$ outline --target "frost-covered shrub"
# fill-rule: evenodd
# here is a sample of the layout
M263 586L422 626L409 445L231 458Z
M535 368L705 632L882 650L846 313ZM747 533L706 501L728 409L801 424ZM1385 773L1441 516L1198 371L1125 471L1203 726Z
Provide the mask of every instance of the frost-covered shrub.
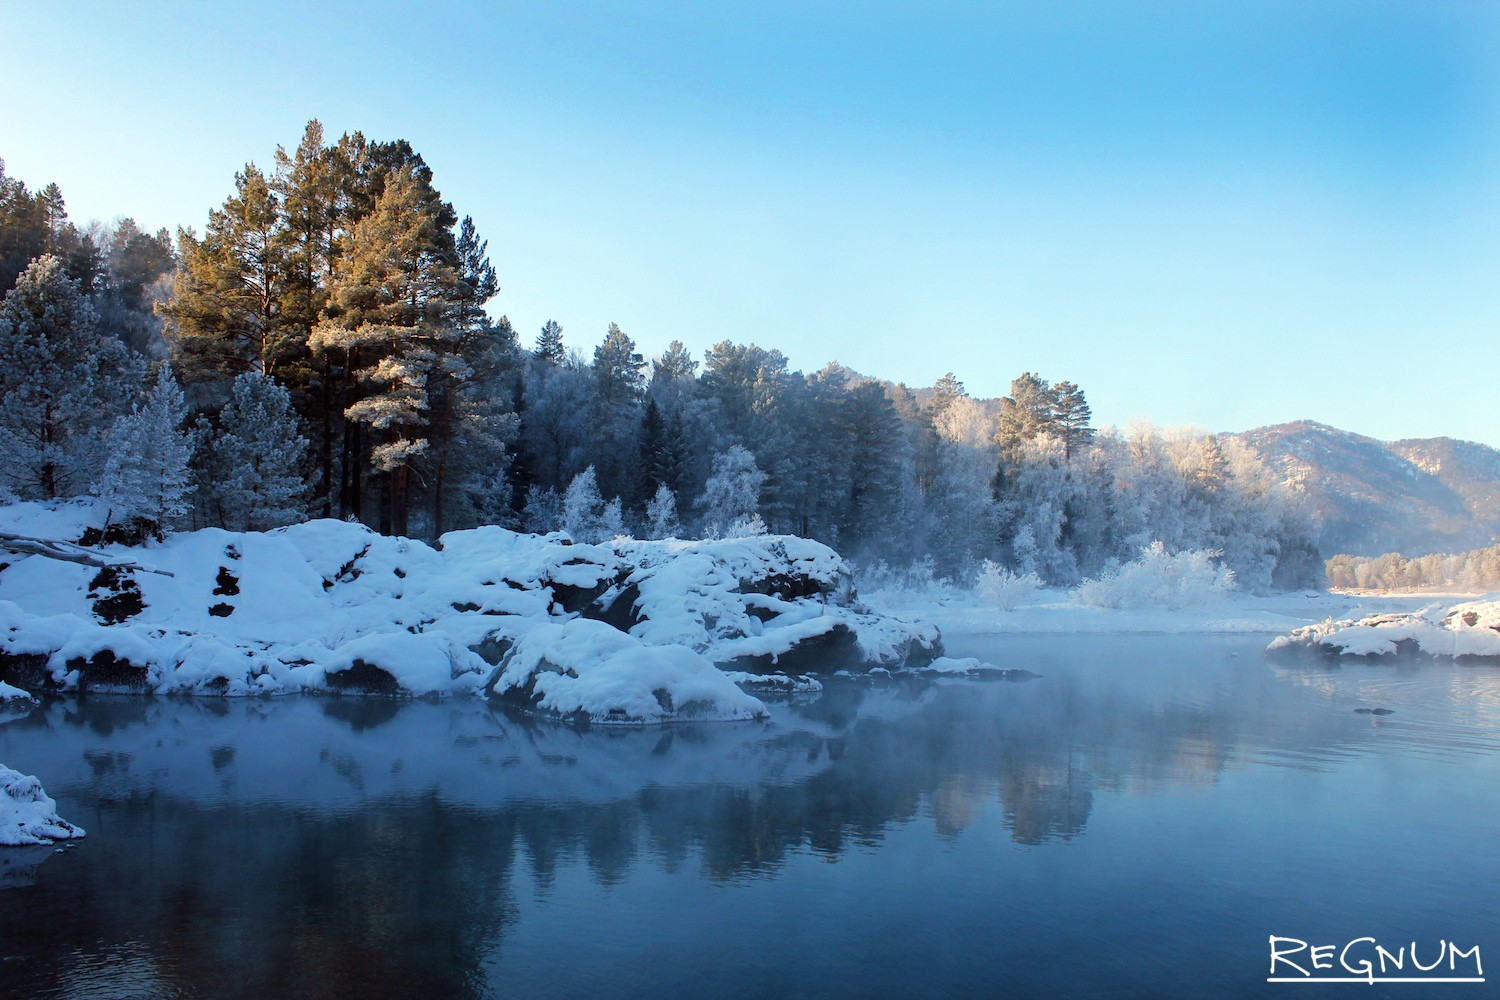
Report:
M1035 572L1015 573L986 558L982 563L976 583L976 590L985 603L1004 611L1013 610L1025 602L1032 599L1042 586L1042 581Z
M1198 549L1168 554L1163 542L1157 541L1142 549L1138 559L1085 581L1075 590L1074 601L1084 605L1109 608L1182 608L1199 604L1218 594L1234 589L1234 571L1215 563L1220 554L1217 550Z
M941 604L964 601L966 595L948 579L937 576L935 559L928 556L906 565L891 566L882 560L866 564L859 564L854 567L858 591L864 598L877 593L885 596L876 600L882 603L894 598L899 604L908 599Z

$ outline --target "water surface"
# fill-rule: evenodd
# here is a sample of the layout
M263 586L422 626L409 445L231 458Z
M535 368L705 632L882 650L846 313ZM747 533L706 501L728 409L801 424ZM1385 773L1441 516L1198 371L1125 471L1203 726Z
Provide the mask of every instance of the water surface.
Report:
M64 815L90 832L75 849L0 850L0 994L27 996L583 997L1165 996L1488 994L1485 987L1267 985L1269 935L1339 944L1366 935L1392 944L1477 943L1499 962L1500 670L1442 664L1333 666L1266 662L1261 638L977 639L951 650L1041 674L1029 682L834 683L821 696L774 703L769 723L584 731L517 720L476 701L398 703L374 699L189 700L100 697L61 699L0 727L0 762L41 777Z

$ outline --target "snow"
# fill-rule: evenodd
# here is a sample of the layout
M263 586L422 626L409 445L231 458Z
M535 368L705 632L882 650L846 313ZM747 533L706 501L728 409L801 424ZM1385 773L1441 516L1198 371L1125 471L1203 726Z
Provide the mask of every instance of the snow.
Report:
M136 548L108 545L98 551L110 558L141 563L167 573L122 573L119 585L93 567L32 556L13 557L0 573L0 653L40 659L48 687L163 693L251 695L347 688L419 696L525 691L529 707L547 714L633 722L696 718L753 719L764 709L714 664L787 673L778 663L791 653L805 654L793 672L925 662L941 652L937 628L880 615L854 602L850 571L835 551L812 540L783 536L575 544L566 534L524 535L493 526L449 533L434 547L414 540L381 536L358 524L322 519L264 532L194 531ZM96 504L0 506L0 530L71 541L104 519ZM99 618L97 602L125 588L140 596L113 624ZM836 648L842 660L819 665Z
M1450 658L1500 658L1500 595L1489 595L1482 599L1450 604L1434 604L1414 612L1387 613L1337 620L1332 618L1296 629L1274 640L1267 651L1280 652L1302 649L1340 656L1367 657L1408 654Z
M0 847L6 847L51 844L54 840L78 838L85 836L84 830L62 819L56 814L56 802L48 797L37 778L20 773L0 764Z
M759 700L741 691L732 679L701 655L683 646L651 646L604 623L588 619L577 619L560 624L540 623L517 642L493 688L498 695L525 698L546 714L572 718L583 716L596 723L626 722L639 723L706 719L751 719L765 717L765 707Z
M0 682L0 703L5 703L14 701L29 702L34 701L31 695L27 692L4 682Z

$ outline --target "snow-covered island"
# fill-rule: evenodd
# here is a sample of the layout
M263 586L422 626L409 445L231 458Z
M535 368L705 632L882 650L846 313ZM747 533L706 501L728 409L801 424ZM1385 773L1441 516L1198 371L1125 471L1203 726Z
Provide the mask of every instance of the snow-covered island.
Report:
M1500 662L1500 596L1490 594L1487 598L1448 605L1436 605L1418 612L1369 615L1361 618L1329 620L1299 628L1272 641L1267 650L1274 654L1309 652L1328 657L1427 657Z
M82 690L239 695L335 690L411 695L482 694L512 702L540 714L597 722L649 723L688 719L748 719L763 716L764 706L743 688L784 689L806 674L926 665L943 652L937 628L877 614L857 602L850 571L838 554L820 542L788 536L575 544L566 534L527 535L492 526L448 533L435 545L378 534L358 524L323 519L266 532L192 531L143 547L101 546L98 554L135 568L100 568L34 555L11 556L0 568L0 681L27 690ZM91 503L24 504L0 508L0 530L33 538L78 542L103 516Z
M46 794L36 777L23 774L0 764L0 847L12 847L52 844L55 840L80 838L85 835L85 831L57 815L55 801Z

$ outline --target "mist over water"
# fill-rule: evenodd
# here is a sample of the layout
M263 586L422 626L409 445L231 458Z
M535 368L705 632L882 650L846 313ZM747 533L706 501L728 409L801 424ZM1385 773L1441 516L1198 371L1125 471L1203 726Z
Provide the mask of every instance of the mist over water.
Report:
M773 703L769 723L584 731L527 722L471 700L408 703L352 698L193 700L95 697L58 700L0 728L0 761L41 778L63 814L89 831L75 849L0 850L0 992L29 996L562 996L1265 995L1269 934L1337 944L1365 935L1393 943L1452 941L1500 950L1493 830L1500 819L1500 669L1442 664L1341 666L1269 662L1253 638L960 639L951 650L1040 674L1027 682L832 682L820 695Z

